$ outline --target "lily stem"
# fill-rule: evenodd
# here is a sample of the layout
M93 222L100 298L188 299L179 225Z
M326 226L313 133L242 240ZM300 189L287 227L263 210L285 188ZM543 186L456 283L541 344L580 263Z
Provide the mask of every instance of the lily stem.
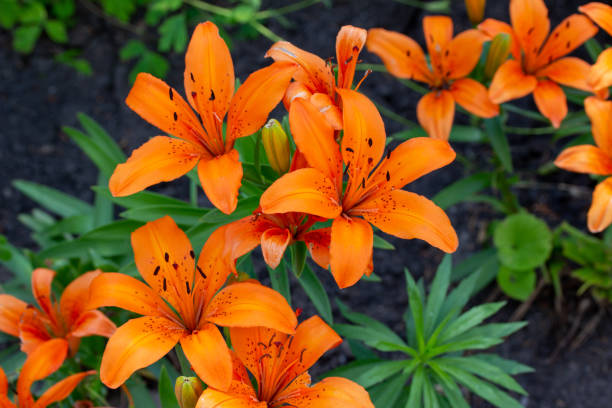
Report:
M321 0L303 0L287 6L274 9L270 9L261 11L255 14L255 18L258 20L268 19L267 18L280 16L286 14L306 8L321 2Z
M200 0L182 0L186 3L192 6L208 12L226 17L232 17L232 10L222 7L210 4Z
M283 41L283 38L279 36L273 32L265 26L259 22L257 21L251 21L250 24L252 27L262 35L267 38L273 42Z

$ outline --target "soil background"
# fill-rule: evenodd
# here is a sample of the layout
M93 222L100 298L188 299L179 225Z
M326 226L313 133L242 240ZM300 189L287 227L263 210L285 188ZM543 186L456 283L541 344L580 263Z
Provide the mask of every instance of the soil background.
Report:
M13 245L35 249L27 228L17 221L18 214L30 212L36 205L13 188L10 182L17 177L48 185L88 201L94 197L89 187L96 183L96 169L60 129L63 125L77 126L76 112L84 112L102 124L127 153L159 132L126 107L124 100L130 88L127 78L132 64L119 61L118 50L134 36L90 12L77 1L78 24L70 31L70 48L81 48L94 69L94 76L88 77L78 74L73 69L54 62L53 57L63 49L46 39L40 41L31 55L23 56L12 51L10 32L0 32L0 229ZM564 347L553 361L548 361L575 318L579 299L575 297L576 285L571 282L565 286L566 303L561 314L554 311L552 292L545 290L526 315L529 325L496 349L500 354L533 367L537 371L517 378L530 394L519 401L526 407L549 408L590 408L611 406L612 392L612 327L608 314L580 348L572 352ZM335 37L341 25L350 24L366 28L381 27L405 33L424 45L421 22L424 11L390 0L370 1L334 0L332 10L320 5L289 15L293 28L285 28L273 21L268 25L272 30L296 45L325 58L335 56ZM375 250L375 271L383 280L379 283L363 282L340 292L328 273L317 270L332 300L337 297L355 309L383 321L400 334L404 332L402 314L407 307L403 271L405 265L415 275L430 280L443 254L420 241L389 238L398 250L391 252ZM552 144L549 136L509 136L514 164L523 179L532 182L533 188L516 190L522 206L556 226L564 219L583 230L594 181L586 176L563 172L535 178L530 173L559 154L561 144ZM447 211L459 235L460 247L453 259L455 263L487 244L486 226L496 215L488 206L480 204L457 204ZM361 90L373 99L414 121L419 96L386 74L374 73L367 78ZM237 75L242 80L252 71L268 64L263 55L271 43L262 37L245 41L236 40L231 50ZM411 184L408 189L429 197L465 174L464 166L456 162ZM457 152L479 167L487 167L491 153L485 145L455 144ZM547 1L553 27L565 17L576 11L580 1ZM183 90L184 55L172 54L170 58L171 67L166 81L176 89ZM349 347L343 346L328 354L314 374L321 373L350 360ZM462 1L452 0L455 33L470 28ZM152 188L179 198L187 198L188 186L184 179ZM508 21L508 1L489 1L486 15ZM304 307L306 315L314 313L309 301L294 282L294 307ZM520 117L512 117L512 124L523 127L542 126ZM519 306L510 300L498 319L507 318ZM402 130L401 126L385 118L388 134ZM380 63L376 56L365 51L360 58L365 62ZM284 1L263 1L263 8L282 6ZM523 107L534 108L531 96L517 102ZM472 407L490 406L477 399L472 399ZM484 299L495 293L495 285L485 290ZM456 123L467 123L467 118L458 113ZM595 313L596 307L587 310L585 321ZM156 38L152 30L149 41L155 47ZM7 278L7 271L0 270L0 278ZM570 112L580 107L570 105Z

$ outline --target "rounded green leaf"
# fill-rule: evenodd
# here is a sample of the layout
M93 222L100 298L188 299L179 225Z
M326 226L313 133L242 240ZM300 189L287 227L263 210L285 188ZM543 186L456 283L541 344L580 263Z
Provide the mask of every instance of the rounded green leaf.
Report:
M65 43L68 41L68 37L66 29L64 23L58 20L48 20L45 24L45 30L50 39L55 42L60 43Z
M546 223L530 214L524 213L510 215L496 227L494 235L494 243L498 250L498 256L502 264L510 269L519 270L523 270L532 269L543 264L548 258L552 249L552 235Z
M516 300L525 301L535 289L536 278L536 274L533 269L525 270L514 270L501 265L497 278L498 284L504 293L508 296Z

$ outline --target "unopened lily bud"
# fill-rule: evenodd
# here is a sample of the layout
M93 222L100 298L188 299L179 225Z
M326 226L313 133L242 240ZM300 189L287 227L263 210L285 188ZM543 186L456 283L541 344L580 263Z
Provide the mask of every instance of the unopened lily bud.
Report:
M290 145L288 137L279 122L275 119L270 119L262 129L262 139L264 147L269 163L274 170L281 175L285 174L288 170L290 165Z
M197 377L189 377L181 376L177 378L175 385L175 394L180 408L195 408L200 395L202 394L203 390L202 384Z
M486 0L465 0L465 4L468 16L472 24L475 26L484 20L484 13L486 2Z
M510 52L511 42L511 38L509 34L505 33L500 33L494 37L490 45L485 65L484 71L486 78L492 78L497 70L506 60Z

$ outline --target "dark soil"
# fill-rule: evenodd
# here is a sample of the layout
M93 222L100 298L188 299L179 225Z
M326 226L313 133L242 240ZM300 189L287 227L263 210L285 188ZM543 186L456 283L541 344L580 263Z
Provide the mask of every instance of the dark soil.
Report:
M84 112L100 122L128 153L158 132L126 107L123 101L129 90L127 78L130 66L118 61L118 50L131 38L131 34L80 8L79 23L71 32L71 47L81 48L96 72L91 78L77 74L71 68L55 63L52 57L62 49L43 39L30 56L20 56L11 50L11 33L0 32L0 116L4 124L0 128L0 232L15 245L35 249L28 229L17 221L18 214L30 212L36 205L11 187L11 179L20 178L45 184L86 200L93 198L90 186L96 183L96 169L60 130L63 125L76 126L76 112ZM564 347L552 362L548 361L576 315L578 300L573 286L566 289L567 302L562 317L554 311L552 294L545 290L526 315L529 325L497 349L502 355L534 367L537 372L518 378L530 395L520 401L527 407L550 408L589 408L610 406L612 375L612 328L608 315L583 345L573 352ZM289 30L272 21L270 28L293 43L324 58L334 55L335 36L341 25L350 24L366 28L381 27L406 33L422 43L421 11L389 0L365 1L336 0L332 10L317 6L289 16L295 26ZM381 283L362 282L340 293L328 273L318 270L332 298L338 297L356 310L380 319L399 333L404 331L402 315L407 306L403 270L405 265L417 276L431 277L443 254L420 241L392 239L397 251L375 251L375 271L382 279ZM588 177L562 172L536 178L527 174L555 157L561 148L550 143L549 136L511 136L513 160L522 177L532 183L531 189L517 189L520 204L555 226L565 219L577 227L584 227L593 183ZM486 224L497 215L486 205L458 204L447 211L459 235L461 245L455 256L455 262L486 245ZM377 101L414 121L418 96L387 75L371 74L361 90ZM268 64L262 56L270 44L264 37L245 41L235 41L232 53L237 74L243 80L250 71ZM429 197L464 175L465 169L457 162L412 184L409 188ZM491 153L487 147L457 144L456 151L477 166L487 166ZM577 9L577 1L547 1L553 25ZM183 55L172 55L168 83L181 90L184 65ZM329 354L317 372L343 364L349 357L348 348L344 346ZM187 196L187 184L181 180L154 188L180 198ZM507 1L489 2L488 15L507 20ZM468 28L461 1L453 4L456 31ZM294 292L294 307L304 307L306 315L314 312L297 285ZM402 127L386 119L388 133L400 131ZM507 318L519 303L509 302L502 313ZM515 117L518 127L541 126ZM376 56L363 52L363 61L378 63ZM595 314L597 308L591 307L586 314L585 321ZM519 103L532 108L533 101L529 97ZM474 399L474 407L488 406ZM263 2L266 7L284 2ZM560 184L576 186L572 188L559 188ZM458 113L458 122L467 120Z

